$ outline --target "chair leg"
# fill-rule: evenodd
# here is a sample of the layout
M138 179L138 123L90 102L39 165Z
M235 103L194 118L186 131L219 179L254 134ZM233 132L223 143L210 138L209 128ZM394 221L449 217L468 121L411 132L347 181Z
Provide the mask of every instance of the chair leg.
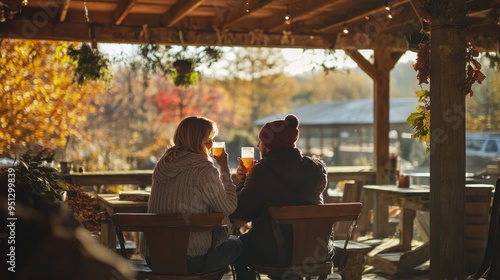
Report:
M230 269L232 274L232 279L235 280L236 280L235 274L235 270L233 265L230 265Z

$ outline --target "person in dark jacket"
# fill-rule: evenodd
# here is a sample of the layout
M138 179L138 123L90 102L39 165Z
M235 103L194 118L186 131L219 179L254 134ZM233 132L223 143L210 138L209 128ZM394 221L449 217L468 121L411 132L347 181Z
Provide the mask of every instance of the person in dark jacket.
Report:
M277 248L273 236L268 210L269 206L302 205L308 205L323 204L323 198L322 194L327 185L327 172L325 164L320 160L302 155L300 150L295 147L299 136L299 119L294 115L287 115L284 119L271 121L265 124L260 131L258 147L261 155L261 160L255 163L254 167L246 174L240 158L238 158L239 165L237 169L236 176L240 182L238 189L238 207L230 217L235 220L252 222L252 229L239 237L243 243L243 251L233 264L235 268L237 280L255 279L255 273L248 270L248 265L252 262L257 262L263 265L271 265L276 264L277 256ZM284 229L287 259L291 259L292 234L291 229Z

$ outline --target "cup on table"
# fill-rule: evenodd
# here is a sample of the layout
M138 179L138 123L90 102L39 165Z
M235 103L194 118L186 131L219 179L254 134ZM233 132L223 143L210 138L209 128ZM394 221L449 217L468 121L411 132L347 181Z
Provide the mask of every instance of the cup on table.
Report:
M220 157L222 154L225 148L225 142L213 142L212 150L214 158L215 157Z
M243 164L245 168L245 172L249 172L249 170L253 167L254 163L254 147L242 147L241 150L241 159Z
M409 176L405 175L402 175L398 177L398 187L401 188L409 188L410 184Z

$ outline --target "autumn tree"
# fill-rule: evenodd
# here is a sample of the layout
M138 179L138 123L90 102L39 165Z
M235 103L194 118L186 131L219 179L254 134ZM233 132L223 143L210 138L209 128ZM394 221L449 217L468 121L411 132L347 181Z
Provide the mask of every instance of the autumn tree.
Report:
M178 87L173 85L161 77L156 77L151 84L154 87L148 90L154 90L156 93L150 97L148 101L155 106L159 114L158 119L161 122L178 122L185 117L191 115L202 115L211 119L217 122L224 120L225 109L226 97L219 89L213 86L209 80L201 80L198 85L191 87Z
M466 127L467 131L500 131L500 112L498 109L500 106L500 72L492 68L485 68L484 71L487 78L481 85L473 85L474 95L470 98L466 98L466 110L467 116Z
M15 155L30 146L36 144L52 148L65 146L67 137L80 134L80 129L85 122L87 114L94 110L90 100L99 93L103 91L103 83L90 83L80 87L73 80L73 64L67 53L69 43L31 40L20 40L0 39L0 100L0 140L0 154L6 154Z
M155 105L148 101L154 95L144 86L142 74L138 70L139 60L117 64L114 70L114 82L104 95L97 96L91 101L96 110L88 116L88 121L85 126L86 137L72 137L69 144L72 151L78 151L71 155L73 161L77 164L82 165L88 170L125 170L139 168L152 168L150 164L156 160L150 158L159 155L159 151L165 149L170 131L169 127L159 122Z
M298 93L298 85L295 79L284 74L285 60L279 49L267 48L235 48L230 52L226 53L223 59L226 63L221 71L218 72L221 85L229 95L228 109L235 127L248 128L254 120L272 114L280 113L290 109L291 105L290 101L293 96Z

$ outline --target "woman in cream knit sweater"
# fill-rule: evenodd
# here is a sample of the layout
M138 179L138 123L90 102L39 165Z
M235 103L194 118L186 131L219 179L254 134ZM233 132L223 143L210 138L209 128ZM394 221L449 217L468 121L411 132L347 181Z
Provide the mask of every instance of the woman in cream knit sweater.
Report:
M237 207L237 199L236 190L231 178L228 162L228 156L226 152L214 159L220 167L219 171L211 160L210 153L214 138L218 132L216 123L204 117L192 116L182 120L175 132L173 140L174 145L167 150L157 163L153 173L153 179L148 207L148 213L199 213L222 212L226 214L224 222L229 225L228 215L232 213ZM206 254L211 244L211 233L193 233L190 237L188 247L188 268L191 273L214 271L228 266L236 259L241 251L242 244L240 240L224 231L217 235L218 239L216 252L207 259ZM141 246L143 255L148 256L147 246Z

